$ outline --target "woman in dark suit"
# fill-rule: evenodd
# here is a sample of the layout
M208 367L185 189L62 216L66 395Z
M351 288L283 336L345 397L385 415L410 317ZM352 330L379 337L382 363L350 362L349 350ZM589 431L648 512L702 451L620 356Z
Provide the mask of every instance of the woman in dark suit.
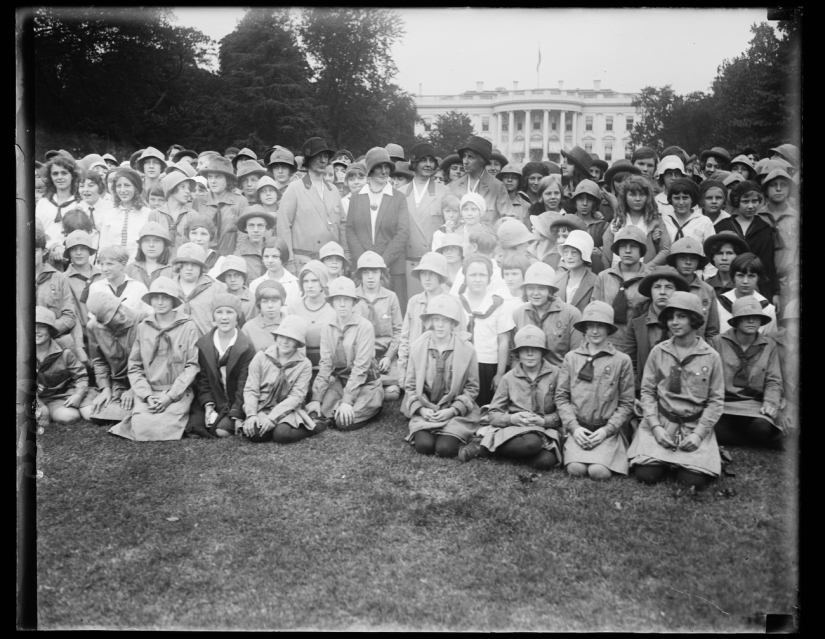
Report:
M357 193L353 194L346 221L346 237L353 264L357 262L363 252L372 251L381 255L388 267L390 279L389 288L396 293L401 305L402 315L406 310L407 297L406 284L406 248L409 236L409 214L406 196L392 187L389 178L394 167L386 150L376 146L367 152L365 160L367 175L367 184Z

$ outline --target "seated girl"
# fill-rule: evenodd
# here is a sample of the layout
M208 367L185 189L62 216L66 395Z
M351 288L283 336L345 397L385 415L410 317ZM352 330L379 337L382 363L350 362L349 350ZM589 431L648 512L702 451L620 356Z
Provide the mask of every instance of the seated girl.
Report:
M361 428L381 410L384 396L381 378L374 366L375 346L375 336L372 324L354 312L354 307L358 300L355 285L349 278L340 277L329 283L327 301L335 311L335 318L326 322L321 329L319 370L313 385L312 398L306 409L316 422L323 420L325 426L347 431Z
M557 279L558 296L560 300L567 302L582 312L586 306L590 303L597 279L596 274L591 270L594 245L592 237L585 231L574 230L569 233L563 244L559 245L562 257L560 265L565 269Z
M771 321L756 298L750 296L738 298L733 304L731 318L727 321L732 328L712 339L711 344L721 357L725 380L725 401L723 415L714 427L719 444L738 446L744 445L779 446L784 431L785 421L779 419L778 413L783 393L783 387L778 348L775 342L759 333L759 328Z
M171 251L171 241L167 229L160 223L150 221L141 228L138 243L138 248L134 260L126 266L126 275L135 280L140 282L148 289L153 281L161 276L172 278L174 274L173 269L169 262Z
M251 319L244 322L242 331L252 342L256 352L264 350L275 343L275 337L273 331L278 327L285 317L283 306L286 294L281 284L273 280L268 280L259 285L255 293L255 302L257 314Z
M336 312L328 302L326 296L328 292L329 273L324 264L317 260L311 260L304 265L299 274L298 282L302 297L287 308L287 314L299 316L304 322L306 333L306 354L313 367L313 384L320 364L321 351L320 349L322 328L327 324L336 320Z
M69 349L64 349L54 339L58 330L54 313L45 307L37 306L35 310L35 351L37 386L36 396L37 408L36 417L39 426L45 426L52 422L64 423L89 418L92 412L93 393L87 397L88 377L84 366Z
M718 296L716 309L718 314L718 320L721 326L726 326L731 318L733 303L738 299L745 297L753 297L762 307L769 321L757 330L764 335L776 330L776 309L759 291L766 284L765 270L761 261L757 256L749 252L745 252L735 258L730 265L730 274L734 285L733 289Z
M234 255L225 257L216 280L225 284L228 292L239 299L243 315L239 323L244 326L245 322L256 316L258 311L254 295L246 286L248 277L246 260L239 256Z
M267 272L250 282L250 291L254 293L258 285L265 280L277 281L283 286L287 296L284 303L288 305L300 299L300 289L298 285L298 279L290 272L283 267L290 260L290 253L285 241L278 237L265 240L263 251L263 262Z
M709 260L703 253L702 246L694 237L688 236L678 240L672 245L670 253L667 258L667 264L676 268L679 273L689 284L691 293L699 299L705 315L705 321L700 328L699 335L708 339L719 334L719 315L716 302L716 295L713 288L700 278L697 272L705 268Z
M543 211L536 215L531 215L530 219L533 231L539 238L535 251L537 258L542 260L551 253L556 243L556 238L551 230L552 223L562 218L564 213L561 208L562 190L561 175L553 174L542 179L539 185L539 200L534 206L543 205Z
M210 332L213 326L212 309L212 302L215 296L226 292L226 285L213 279L206 274L205 253L201 247L193 243L185 243L178 248L173 264L179 265L179 270L172 280L176 287L178 297L182 303L181 310L189 316L195 323L199 337Z
M128 378L135 397L131 415L111 428L107 432L136 441L161 441L181 439L185 430L194 394L191 387L199 370L197 342L199 335L195 322L184 312L175 282L168 278L160 277L152 283L150 290L143 298L154 310L138 326L136 338L129 357Z
M428 302L426 311L420 319L432 328L426 331L412 344L405 382L406 395L402 407L403 414L410 419L408 440L419 453L430 455L434 453L441 457L456 457L461 446L470 440L478 427L479 410L475 401L479 388L479 380L475 349L455 333L461 322L461 307L455 298L441 293Z
M528 324L516 333L514 352L518 360L514 367L504 375L489 406L482 412L481 425L476 436L482 438L459 449L459 459L466 462L478 455L486 456L490 453L501 456L525 461L534 468L544 470L553 469L562 459L559 431L561 420L556 410L555 397L559 368L545 360L544 355L547 351L545 333L537 327Z
M301 351L304 344L305 323L296 316L288 316L275 330L276 342L263 351L257 352L249 367L249 372L243 394L245 412L247 416L243 426L243 432L250 441L257 442L272 440L278 443L293 443L321 432L326 428L324 421L315 422L304 409L304 402L310 387L312 365Z
M432 251L439 251L443 245L447 234L458 234L463 238L463 227L464 223L460 211L460 200L454 193L447 193L442 198L440 202L440 211L442 216L445 221L444 225L433 233Z
M720 355L697 334L705 319L701 301L692 293L678 291L673 293L659 318L663 330L669 330L672 337L654 347L645 364L640 395L644 417L627 453L630 464L634 469L637 480L647 483L656 483L665 479L669 468L675 468L677 481L698 489L721 473L721 461L714 428L724 409L724 373Z
M574 476L588 476L594 479L609 479L612 473L628 475L627 448L622 429L633 413L634 397L633 367L629 357L616 349L608 339L608 335L616 332L617 327L613 324L613 308L603 301L593 301L585 308L581 320L575 323L575 328L586 337L580 346L566 354L561 368L555 397L557 408L567 434L564 449L564 462L569 473Z

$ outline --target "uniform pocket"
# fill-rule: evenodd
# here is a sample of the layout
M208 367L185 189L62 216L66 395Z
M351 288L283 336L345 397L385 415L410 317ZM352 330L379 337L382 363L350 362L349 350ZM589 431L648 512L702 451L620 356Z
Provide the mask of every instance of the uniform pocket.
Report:
M709 372L706 366L699 371L684 371L683 376L692 395L699 400L705 400L708 396L708 386Z
M749 386L755 389L762 390L764 386L765 380L765 374L766 372L764 366L755 366L751 369L751 373L749 381Z

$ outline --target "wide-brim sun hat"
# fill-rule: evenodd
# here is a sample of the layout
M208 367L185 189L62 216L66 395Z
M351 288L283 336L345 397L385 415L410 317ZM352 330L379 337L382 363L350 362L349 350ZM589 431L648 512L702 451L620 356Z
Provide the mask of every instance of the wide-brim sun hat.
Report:
M796 185L793 179L784 169L775 169L763 177L761 184L764 190L768 183L778 178L783 178L789 181L790 185Z
M614 323L614 310L612 306L604 301L594 300L587 305L583 311L581 319L573 324L573 327L581 333L586 333L588 323L595 322L600 323L607 326L608 334L611 335L617 332L618 328Z
M714 248L723 244L731 244L734 248L738 256L751 250L745 240L733 231L722 231L705 239L703 243L703 251L706 257L710 260L711 256L714 252Z
M571 231L576 230L586 231L587 226L579 217L578 215L572 214L565 214L551 223L549 229L551 231L558 229L560 227L568 227Z
M705 255L702 246L696 238L692 236L685 236L672 244L670 253L666 259L666 263L671 266L676 267L676 257L681 254L696 255L699 259L699 264L696 270L701 270L706 266L709 261Z
M639 293L643 296L649 298L651 297L652 287L658 279L665 279L674 284L677 291L690 292L690 287L687 281L678 272L673 266L659 266L652 270L640 281L638 289Z
M236 171L238 170L238 164L242 161L253 161L257 162L258 158L254 151L244 146L231 160L231 162Z
M632 224L625 225L615 236L613 243L610 248L614 254L618 254L619 243L630 241L636 243L640 248L640 257L644 257L647 251L646 234L642 229Z
M705 320L702 302L698 295L688 292L676 291L670 297L665 307L659 315L659 321L660 325L665 326L663 319L666 310L671 309L675 309L692 312L701 319L703 324Z
M535 348L540 349L545 352L551 351L547 346L547 341L545 332L540 328L531 324L528 324L517 331L514 337L514 347L510 352L516 354L522 348Z
M394 170L395 165L386 149L379 147L373 147L366 153L365 160L365 170L368 177L375 167L381 164L386 164L390 166L390 171Z
M594 166L600 169L603 176L605 172L609 168L609 164L607 161L603 160L595 153L590 153L591 159L592 161L591 166Z
M561 150L561 155L567 159L577 167L585 176L589 175L589 170L592 164L592 159L589 153L584 149L578 146L574 146L570 151Z
M188 181L191 190L194 191L196 183L194 177L190 177L180 171L175 171L164 176L161 180L161 187L165 198L168 198L174 190L176 188L181 184Z
M462 316L462 310L460 302L455 297L445 294L439 294L429 301L426 307L425 312L420 315L422 322L427 322L431 320L433 316L438 315L445 317L453 321L457 325L461 324Z
M795 167L799 165L800 157L799 148L792 144L786 143L770 149L769 152L774 152L779 154Z
M112 293L112 291L107 286L97 290L90 290L86 304L87 311L95 316L97 322L105 325L109 323L122 303L120 299Z
M448 277L448 267L445 256L437 252L428 252L423 255L418 265L411 269L411 276L419 278L422 271L429 271L437 274L446 280Z
M577 185L571 197L574 201L576 197L583 194L587 195L597 200L601 201L601 190L597 183L589 179L583 179Z
M319 261L323 262L323 260L329 257L340 257L346 265L349 265L349 261L346 257L343 247L338 242L330 241L322 246L319 252Z
M620 159L616 161L608 168L603 177L604 180L607 185L612 185L614 176L618 173L623 172L627 172L636 175L641 175L641 170L630 162L629 160L624 159Z
M530 285L543 286L550 288L552 293L558 292L559 288L556 284L557 276L555 269L551 266L543 262L534 262L525 272L523 282L520 287L526 291L526 287Z
M149 236L153 237L157 237L165 241L167 245L171 245L171 240L167 228L162 224L153 221L149 221L140 228L138 239L138 244L145 237Z
M143 151L135 163L137 169L142 171L144 162L148 159L152 158L158 160L161 164L161 170L165 169L167 165L166 159L162 152L155 148L150 146Z
M496 231L499 243L504 248L509 248L517 246L521 244L532 242L537 239L527 228L521 221L513 218L506 218L501 223Z
M503 167L508 164L508 159L497 149L493 149L493 150L490 156L490 161L494 160L499 162L502 168Z
M748 174L747 179L754 180L757 174L755 166L751 160L745 155L738 155L726 166L727 170L732 171L733 166L737 164L744 165L748 170Z
M490 141L478 136L473 136L465 145L456 151L459 157L463 159L462 155L466 151L473 151L482 157L485 165L488 164L492 154L492 144Z
M304 165L308 166L309 160L313 157L322 153L329 153L330 157L334 157L334 149L329 148L325 140L319 137L311 137L302 144L302 149L304 161Z
M36 306L35 311L35 324L41 324L46 325L49 329L50 336L53 337L57 335L58 331L56 323L56 316L51 310L46 307L40 306Z
M277 221L274 215L264 209L262 205L256 204L248 207L243 212L238 218L236 223L238 231L245 232L247 222L252 218L258 217L264 219L266 223L267 230L274 228Z
M588 232L579 230L573 230L568 235L564 242L557 246L561 247L568 246L579 250L582 256L582 260L588 264L592 264L592 254L594 247L594 240Z
M71 249L77 246L84 246L89 249L91 255L92 254L96 253L93 240L90 234L85 231L79 229L74 231L73 231L65 238L64 245L65 246L64 255L64 259L70 259L70 249Z
M173 264L184 263L193 263L199 265L204 271L208 269L205 262L207 256L205 250L200 246L190 241L179 246L172 261Z
M458 164L463 166L460 158L458 154L451 154L444 159L439 166L439 168L445 175L445 177L449 177L449 168L454 164Z
M460 247L463 252L464 243L464 239L463 235L456 233L446 233L443 238L441 246L437 250L440 254L445 248L450 247Z
M306 345L306 321L302 318L296 315L287 315L281 322L276 329L272 330L273 335L286 337L295 340L301 348Z
M148 305L151 305L151 298L153 295L160 294L166 295L172 299L173 308L176 308L183 303L179 296L176 284L172 279L165 276L160 276L151 283L149 290L146 294L142 296L142 301Z
M724 166L730 163L731 160L729 152L725 149L721 147L714 147L710 149L702 151L700 155L700 162L704 163L708 157L715 157L721 161L720 163Z
M343 296L352 298L356 303L359 299L357 295L355 283L350 279L344 276L341 276L336 278L328 283L328 292L326 296L327 303L331 303L335 297Z
M498 173L495 177L501 181L504 175L515 175L518 177L519 183L517 188L520 189L522 188L524 177L522 173L520 165L511 163L504 166Z
M235 179L235 174L230 160L222 156L211 156L208 165L202 170L198 174L205 178L208 177L208 173L219 173L231 178Z
M174 173L181 173L190 178L194 179L197 175L197 171L191 163L184 161L173 162L167 166L165 172L167 176Z
M375 269L386 270L387 266L382 256L375 252L371 251L364 251L358 259L354 275L356 279L360 279L361 274L364 269Z
M732 316L728 320L729 325L735 327L737 319L749 316L759 316L762 327L773 320L765 313L761 303L752 295L739 298L734 301L732 305Z
M248 267L246 261L243 257L235 255L227 255L224 259L221 265L220 272L216 278L220 281L224 281L224 277L227 272L231 270L241 273L246 277L248 274Z
M237 177L239 184L243 178L252 175L265 176L267 173L266 169L259 164L256 160L243 160L243 161L235 165L237 169Z

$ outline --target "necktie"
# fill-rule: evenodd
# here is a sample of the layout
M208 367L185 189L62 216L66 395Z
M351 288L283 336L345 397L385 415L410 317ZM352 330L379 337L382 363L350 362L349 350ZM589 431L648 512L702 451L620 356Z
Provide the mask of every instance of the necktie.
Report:
M344 331L341 331L338 337L336 344L335 353L333 361L334 368L341 371L346 369L347 363L346 353L343 346L344 335Z
M130 209L124 209L124 222L121 233L121 246L125 247L127 243L128 222L129 212Z
M626 291L629 288L635 283L644 278L641 276L637 276L623 281L616 296L613 301L614 319L615 324L619 324L623 325L627 324L627 317L628 301Z
M539 391L539 386L540 378L537 377L535 380L529 380L532 405L532 412L539 415L544 415L544 406Z
M470 334L470 342L474 344L474 327L476 319L486 319L503 303L503 299L496 295L492 295L493 301L490 307L483 313L471 310L469 303L463 295L460 297L463 307L467 311L469 318L468 327L468 331Z
M446 366L448 358L452 354L452 350L446 350L440 353L435 349L429 349L431 357L435 358L435 374L430 393L430 401L434 404L438 404L445 394L446 390Z
M94 207L90 206L89 209L89 216L93 230L97 230L96 227L93 214L94 214Z
M690 354L671 368L669 379L669 391L676 394L681 394L682 390L681 381L682 368L695 358L698 354Z
M736 387L748 388L751 369L754 363L759 357L764 349L765 344L754 344L750 346L745 351L738 343L732 341L728 342L739 360L739 366L734 375L733 382Z
M375 304L376 300L371 301L367 299L362 297L361 300L367 305L369 310L367 319L371 322L374 328L376 336L380 336L379 335L380 324L378 315L375 309Z
M586 362L578 374L578 379L583 381L590 382L593 380L594 372L594 360L602 357L606 357L611 355L609 352L601 351L594 355L588 355Z
M259 410L273 407L280 403L288 396L290 389L287 378L287 371L301 363L301 360L294 360L288 362L279 368L278 374L267 396L260 406Z
M674 216L669 216L676 227L677 231L673 240L673 242L677 241L684 237L683 228L689 224L690 220L689 220L683 225L679 225Z

